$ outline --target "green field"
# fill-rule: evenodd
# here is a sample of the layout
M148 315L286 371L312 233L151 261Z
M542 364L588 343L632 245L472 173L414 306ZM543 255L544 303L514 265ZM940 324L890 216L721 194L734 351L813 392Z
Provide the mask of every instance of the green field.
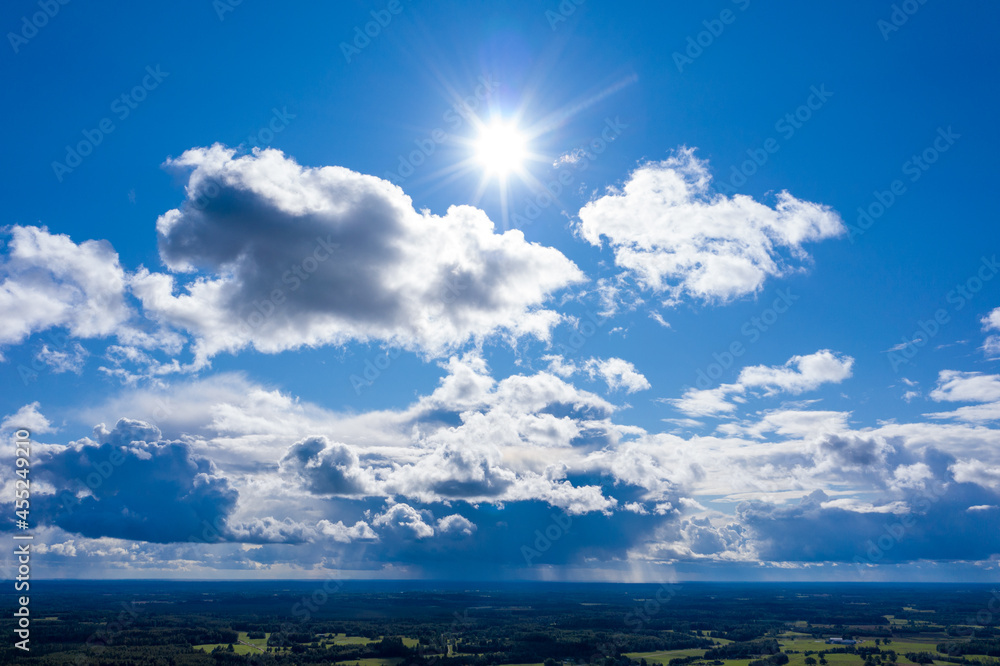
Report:
M915 626L922 626L931 625L930 621L922 619L910 619L898 618L894 616L886 616L892 626L906 626L910 625Z
M699 648L693 649L684 649L665 651L625 653L630 658L636 660L644 658L650 663L661 663L666 665L670 659L691 656L700 656L704 654L705 649Z
M805 666L806 651L816 653L829 650L838 646L829 645L823 640L812 638L810 634L798 632L786 632L778 637L782 651L792 650L788 666ZM898 656L898 663L903 666L909 663L903 655L909 652L936 652L936 646L939 641L933 638L922 640L894 640L888 645L879 645L882 650L894 650ZM705 648L663 651L626 653L628 657L635 660L646 659L647 663L666 666L671 659L692 656L700 656L704 654ZM859 656L848 653L828 653L824 656L830 666L863 666L863 661ZM748 666L750 660L723 659L725 666ZM874 638L865 638L863 646L874 646ZM939 665L936 661L935 666L946 666L943 661ZM818 654L811 654L813 658L818 660Z
M343 633L339 633L337 634L326 634L324 637L329 640L331 638L334 645L367 645L377 640L359 636L349 636Z
M828 662L828 666L862 666L864 662L856 655L844 653L836 653L834 654L826 654L825 658ZM801 654L788 654L789 662L788 666L805 666L805 661L806 655ZM799 646L794 649L803 651L818 649L811 646L805 649ZM818 660L818 655L809 655Z
M329 634L322 635L323 640L331 641L333 645L343 646L350 645L368 645L380 641L383 637L372 639L366 637L356 636L349 636L343 633ZM419 640L404 636L400 639L406 647L413 648L419 646Z
M806 651L816 653L836 647L801 632L789 631L777 636L782 651L791 650L788 666L805 666ZM897 653L899 666L907 666L908 662L903 655L910 652L936 652L936 643L943 642L948 638L930 635L922 639L892 640L891 644L879 646L883 651L892 649ZM705 651L704 647L676 650L626 653L628 657L635 660L645 659L650 666L657 665L666 666L671 659L686 657L701 657ZM249 639L246 632L239 632L238 642L234 643L234 653L243 655L266 651L268 635L261 639ZM320 640L339 646L359 645L364 646L379 641L382 637L376 639L339 633L321 636ZM403 658L367 658L335 662L341 666L398 666ZM828 652L825 656L829 666L863 666L863 660L855 654ZM724 666L748 666L750 659L723 659ZM210 653L217 647L226 648L227 644L204 644L193 647ZM419 646L419 640L409 637L400 637L405 646L412 648ZM863 645L874 646L874 638L864 638ZM724 639L714 639L719 645L732 642ZM517 664L508 666L543 666L539 664ZM952 666L943 662L935 662L935 666ZM996 666L1000 666L1000 661L992 660ZM818 654L812 654L813 658L818 659ZM450 643L448 653L453 652Z
M779 644L783 650L795 650L801 654L789 654L790 666L805 666L804 661L806 655L800 653L807 651L819 652L837 646L829 646L822 640L813 639L807 634L789 632L779 637ZM705 649L700 648L664 651L627 653L628 657L638 660L644 658L651 663L661 663L666 666L670 659L683 657L704 655ZM855 666L863 661L855 655L842 653L825 655L830 666ZM907 651L933 651L933 644L923 644L917 649L910 649L911 643L906 643ZM724 660L726 666L745 666L750 660L731 660ZM724 641L716 639L720 643ZM896 649L894 645L889 647Z
M993 657L985 655L973 655L964 655L969 659L974 659L982 661L983 663L987 663L1000 664L1000 659Z
M243 655L253 653L266 652L267 648L267 640L271 634L265 634L265 638L259 639L249 639L247 632L239 632L238 641L243 641L234 643L234 653ZM210 654L216 647L227 648L229 644L205 644L192 646L196 649L201 649Z
M349 661L335 662L338 664L342 664L346 666L353 666L356 664L359 666L396 666L403 661L403 658L393 657L395 658L371 658Z
M922 640L906 639L892 639L892 642L887 646L885 645L879 646L883 649L891 649L899 653L923 651L929 651L934 652L938 643L948 641L944 636L939 639L935 638Z
M271 634L266 634L264 639L249 639L247 632L239 632L238 641L233 643L235 653L243 655L268 651L267 640ZM328 634L320 636L320 640L329 642L338 646L360 645L364 646L382 640L358 636L349 636L343 633L337 634ZM362 666L396 666L404 659L398 658L364 658L366 659L342 661L336 663L349 665L358 664ZM216 647L227 648L229 644L203 644L193 646L196 650L200 649L210 654ZM405 636L400 638L405 646L412 648L419 646L419 640Z

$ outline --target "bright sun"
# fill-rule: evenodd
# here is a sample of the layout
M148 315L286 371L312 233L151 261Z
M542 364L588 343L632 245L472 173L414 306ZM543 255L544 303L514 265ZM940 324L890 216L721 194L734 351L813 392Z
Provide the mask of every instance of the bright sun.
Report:
M503 177L512 172L520 171L527 154L526 141L524 137L513 124L496 122L484 127L481 131L475 146L476 159L492 174Z

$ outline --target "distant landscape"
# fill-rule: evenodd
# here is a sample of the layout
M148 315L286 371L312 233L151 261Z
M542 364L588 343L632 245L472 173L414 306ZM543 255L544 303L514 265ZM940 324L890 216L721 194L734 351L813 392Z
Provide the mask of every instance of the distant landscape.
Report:
M32 649L28 657L6 644L0 653L2 663L122 666L133 664L193 665L198 664L340 664L344 666L568 666L575 663L608 666L881 666L969 664L1000 665L1000 621L992 609L1000 609L1000 592L983 585L742 584L586 585L569 584L345 583L333 580L259 583L133 582L42 582L34 584ZM12 633L13 621L4 617L4 632Z

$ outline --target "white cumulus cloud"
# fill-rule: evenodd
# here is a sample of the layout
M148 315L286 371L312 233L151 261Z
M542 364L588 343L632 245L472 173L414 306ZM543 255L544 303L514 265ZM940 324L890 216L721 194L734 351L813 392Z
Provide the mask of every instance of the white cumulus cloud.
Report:
M160 255L174 275L139 272L131 285L148 313L196 337L195 353L202 362L222 351L234 352L249 346L268 353L306 346L376 340L432 354L493 335L546 337L561 316L543 305L554 292L585 279L577 266L557 250L526 241L518 229L499 234L483 211L469 206L452 206L443 217L414 209L410 198L388 181L340 167L305 168L275 149L269 149L238 157L234 151L219 145L189 150L166 165L190 171L186 202L157 220Z
M650 388L650 384L646 377L637 371L632 363L619 358L612 357L607 359L589 359L584 367L590 374L600 376L607 384L610 390L623 390L632 393Z
M750 366L743 369L739 376L738 383L746 387L761 387L769 394L784 392L796 394L815 389L825 383L839 383L852 376L853 358L830 350L821 350L812 354L792 356L783 366Z
M10 230L9 252L0 261L0 310L5 314L0 319L0 345L18 344L33 333L55 327L66 327L72 335L83 338L101 337L114 333L131 315L125 300L126 278L117 254L108 242L90 240L76 244L67 235L50 233L45 227L13 226Z
M711 179L706 162L696 158L693 149L684 148L665 161L645 165L636 170L622 189L613 191L589 203L579 212L581 236L595 246L606 239L614 251L616 263L634 275L644 287L665 295L670 303L687 297L710 302L724 302L759 291L769 277L781 276L798 269L810 258L803 245L841 235L846 230L839 216L827 206L800 200L785 191L779 193L774 208L741 194L729 197L711 192Z

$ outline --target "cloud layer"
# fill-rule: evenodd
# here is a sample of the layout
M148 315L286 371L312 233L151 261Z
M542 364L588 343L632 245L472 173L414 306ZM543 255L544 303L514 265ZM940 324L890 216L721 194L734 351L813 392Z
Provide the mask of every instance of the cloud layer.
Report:
M713 195L707 165L688 150L635 171L624 186L588 204L580 213L579 233L591 244L609 243L623 272L595 281L594 290L569 292L586 279L576 265L556 249L528 242L518 230L499 234L483 211L459 205L440 216L416 210L401 189L383 180L338 167L305 168L274 149L240 155L219 145L188 151L167 165L187 175L186 199L156 221L162 268L126 271L107 242L73 240L37 227L13 227L0 283L0 302L11 314L0 327L0 344L15 345L46 329L61 328L77 338L117 338L102 353L69 339L36 348L33 363L62 379L100 357L100 371L128 382L130 390L84 408L45 415L40 401L15 406L0 425L4 438L16 427L31 427L38 468L32 501L46 563L55 572L99 576L110 567L183 576L241 570L290 577L326 569L387 575L478 575L486 564L503 576L553 578L582 570L596 577L658 576L667 566L698 564L798 568L822 565L863 577L875 565L949 559L990 572L1000 559L1000 457L996 424L1000 419L1000 376L984 370L942 370L926 398L935 410L861 427L858 415L839 407L855 387L855 358L827 349L793 356L759 347L773 361L742 368L729 383L657 397L672 369L641 367L659 356L604 347L580 330L574 340L593 348L546 344L571 300L597 299L603 317L621 317L607 334L626 338L641 287L671 305L684 299L720 304L759 291L768 280L803 269L809 262L806 244L840 235L843 224L830 209L780 193L773 208L744 196ZM340 412L238 373L202 374L215 354L251 349L266 352L373 341L437 358L440 376L393 408L362 401ZM502 372L490 369L486 342L540 338L542 345L515 344ZM990 358L1000 315L996 309L981 319ZM99 424L91 437L75 439L66 433L80 423ZM414 375L393 366L378 381L407 380ZM196 359L185 367L175 356L190 340ZM664 318L655 312L657 336L675 335ZM636 426L627 400L645 408ZM184 370L195 374L172 384L167 376ZM922 398L908 379L906 400Z
M849 377L853 360L848 357L824 350L775 366L751 366L739 374L749 384L720 386L724 410L703 395L698 413L727 417L714 433L682 436L621 424L619 407L555 374L586 377L585 369L566 372L565 361L551 363L552 370L495 378L479 355L449 358L437 388L403 409L340 415L234 376L195 381L173 389L130 392L106 408L158 419L163 429L188 433L180 442L145 422L123 419L112 429L97 427L95 440L37 446L45 475L35 493L53 554L79 571L83 563L127 557L130 567L189 571L191 566L266 569L279 576L319 568L407 571L415 575L467 575L487 561L512 577L546 576L559 569L649 570L686 563L802 567L833 563L850 564L850 576L864 578L875 565L901 565L929 559L956 560L987 569L1000 552L1000 462L996 429L959 422L887 422L873 428L851 428L851 413L816 409L807 402L748 411L735 398L766 400ZM993 377L944 371L937 391L939 400L989 399ZM52 430L36 405L27 405L18 418ZM74 489L76 500L66 504L65 488Z

